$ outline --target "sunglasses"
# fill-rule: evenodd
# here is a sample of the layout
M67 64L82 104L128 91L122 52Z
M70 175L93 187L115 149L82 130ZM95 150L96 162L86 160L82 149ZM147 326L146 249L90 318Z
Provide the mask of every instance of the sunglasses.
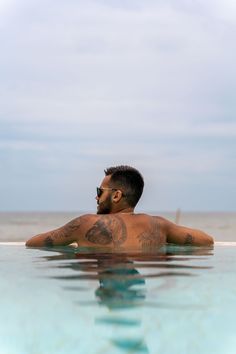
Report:
M104 190L113 190L114 191L118 189L110 188L103 188L97 187L96 189L97 193L97 197L100 198Z

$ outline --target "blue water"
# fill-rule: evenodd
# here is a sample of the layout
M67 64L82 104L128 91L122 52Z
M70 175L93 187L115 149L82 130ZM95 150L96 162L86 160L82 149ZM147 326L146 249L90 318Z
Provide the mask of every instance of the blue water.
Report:
M190 247L168 246L158 254L122 254L96 253L96 250L74 249L68 247L52 250L27 249L18 243L0 244L0 289L1 293L0 312L0 354L21 354L128 353L179 354L216 353L233 354L236 350L235 322L236 314L236 249L235 244L218 244L212 249L205 249Z

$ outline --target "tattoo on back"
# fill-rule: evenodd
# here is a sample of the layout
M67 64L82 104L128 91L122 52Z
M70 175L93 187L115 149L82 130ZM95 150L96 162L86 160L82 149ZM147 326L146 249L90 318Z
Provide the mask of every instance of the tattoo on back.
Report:
M152 219L150 223L151 223L150 228L148 231L145 231L138 235L137 237L141 245L142 249L147 250L149 250L158 247L163 244L164 240L161 236L160 227L157 221L157 220Z
M191 234L187 234L185 240L184 244L187 245L192 245L193 243L193 236Z
M85 236L88 241L96 244L105 245L114 244L114 246L119 246L124 243L127 238L127 231L126 226L123 220L118 216L101 216L95 223L88 231Z

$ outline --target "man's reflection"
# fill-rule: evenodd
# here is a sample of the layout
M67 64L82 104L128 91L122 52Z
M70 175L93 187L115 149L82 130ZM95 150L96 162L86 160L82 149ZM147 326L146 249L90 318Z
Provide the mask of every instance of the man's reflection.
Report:
M123 267L117 269L117 264L115 268L106 269L99 274L99 283L100 285L97 289L95 293L96 297L99 299L99 303L105 305L111 309L120 308L133 307L140 304L145 298L145 292L144 288L139 288L141 284L141 286L145 286L145 281L143 277L140 277L140 273L134 268L121 268ZM129 262L129 265L133 265L133 263ZM135 288L136 285L138 288Z
M99 318L95 318L95 323L101 325L127 327L135 326L140 329L141 323L141 317L133 319L129 312L119 318L113 315L113 311L136 308L145 305L146 292L145 285L146 287L145 279L161 277L162 281L160 285L160 290L165 288L165 281L169 288L175 286L174 276L193 276L193 269L206 269L210 267L188 265L188 261L195 259L191 256L196 256L196 259L203 259L203 256L208 256L212 254L211 248L177 247L170 247L163 248L158 254L152 252L148 253L124 253L117 254L106 252L101 252L84 249L59 248L54 250L61 253L43 257L50 261L59 261L56 269L66 268L75 271L70 275L59 275L52 277L58 279L79 282L79 286L67 287L68 290L81 290L81 282L83 279L88 280L97 280L99 285L94 292L99 305L105 306L111 311L108 315ZM111 339L112 344L116 347L130 349L143 352L148 353L148 349L142 334L138 337L132 338L119 338ZM141 269L145 271L145 275L142 274ZM154 307L154 302L148 305ZM87 304L80 301L80 304L86 305ZM88 306L92 304L87 302Z

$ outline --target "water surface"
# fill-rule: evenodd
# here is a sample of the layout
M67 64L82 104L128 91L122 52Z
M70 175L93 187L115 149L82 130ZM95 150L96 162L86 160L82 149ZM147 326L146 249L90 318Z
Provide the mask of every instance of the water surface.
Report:
M169 246L164 248L157 253L141 254L134 253L124 254L99 253L94 249L74 249L67 247L53 249L26 249L23 244L0 244L1 308L0 333L0 353L8 354L49 353L163 353L235 353L236 284L235 280L236 264L236 248L234 243L218 244L212 249L208 248Z

